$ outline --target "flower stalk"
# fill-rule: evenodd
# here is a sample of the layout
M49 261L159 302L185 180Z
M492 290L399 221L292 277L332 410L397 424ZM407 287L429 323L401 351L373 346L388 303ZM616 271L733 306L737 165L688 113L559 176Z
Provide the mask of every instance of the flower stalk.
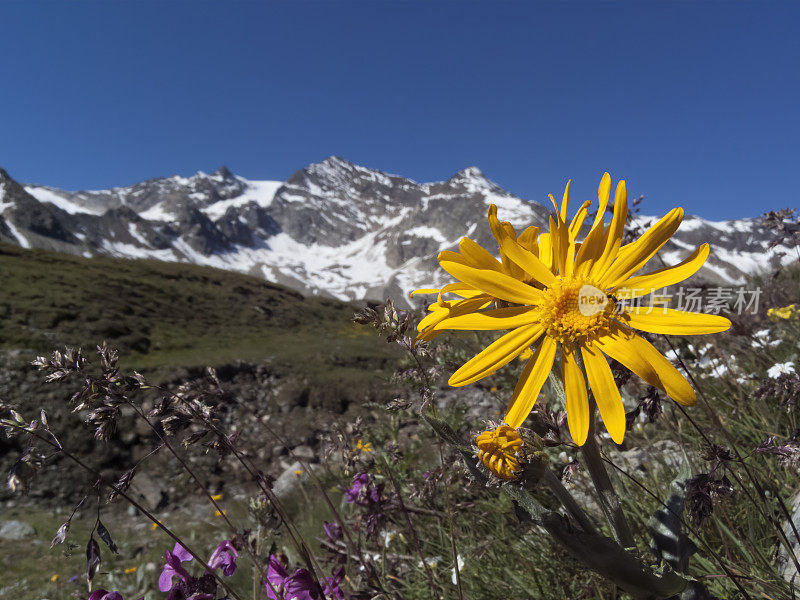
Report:
M600 453L595 434L595 416L594 404L592 400L591 405L589 434L586 442L581 448L581 453L593 484L598 495L601 508L613 530L617 541L624 547L635 547L635 541L629 524L623 510L618 496L614 488Z

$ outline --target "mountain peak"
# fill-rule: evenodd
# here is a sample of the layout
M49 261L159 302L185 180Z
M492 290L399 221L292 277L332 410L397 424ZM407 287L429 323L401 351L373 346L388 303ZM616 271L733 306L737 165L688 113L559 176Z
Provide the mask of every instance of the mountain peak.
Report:
M338 168L345 167L353 167L354 165L348 161L336 155L331 155L323 160L320 164L330 167Z
M233 178L234 174L224 165L211 174L212 178L226 179Z
M503 190L496 184L488 179L478 167L471 166L459 171L450 178L447 183L452 185L461 186L472 192L488 192L503 193Z
M449 179L452 180L460 180L469 179L488 180L482 171L478 167L474 166L470 166L459 171Z
M0 183L8 181L14 181L12 177L2 168L0 168Z

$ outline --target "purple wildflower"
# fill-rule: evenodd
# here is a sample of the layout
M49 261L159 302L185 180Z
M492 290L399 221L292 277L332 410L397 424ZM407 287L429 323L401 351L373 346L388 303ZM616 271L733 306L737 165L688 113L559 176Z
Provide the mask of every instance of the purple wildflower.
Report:
M380 502L380 491L379 486L375 485L371 477L368 473L362 473L354 477L352 487L345 491L346 502L358 504L364 506L372 503L376 504Z
M238 553L232 544L229 540L223 540L213 552L208 562L208 565L211 571L215 570L221 567L224 575L229 577L233 575L236 569L236 560Z
M87 600L124 600L122 595L117 591L109 592L103 589L98 589L91 593ZM137 600L144 600L142 596Z
M331 577L323 577L321 581L324 597L333 600L344 600L344 594L340 587L340 585L344 578L345 574L343 567L339 567L333 574Z
M308 570L302 568L297 570L284 581L284 596L286 600L321 600L321 590L319 584L314 579Z
M380 525L384 518L385 503L386 499L382 497L382 484L377 484L371 475L364 473L354 476L352 487L345 491L345 499L347 503L355 504L365 509L363 517L358 518L360 522L362 519L366 526L367 537L372 537L379 530Z
M271 555L269 560L267 574L267 582L264 583L267 590L267 597L271 600L281 600L280 596L275 595L282 592L284 581L288 578L288 574L284 566L275 555Z
M328 540L333 543L337 542L343 538L343 532L341 526L335 523L331 523L326 521L327 522L323 522L323 530Z
M344 600L344 595L340 588L340 584L344 577L344 570L340 567L332 577L325 577L318 583L307 569L299 568L290 575L284 566L275 555L271 555L268 566L266 587L267 597L271 600Z
M88 600L123 600L122 596L118 591L110 592L103 589L98 589L91 593Z
M159 578L159 591L164 592L171 591L174 586L174 579L176 576L185 583L189 582L191 577L185 569L181 566L181 562L192 561L192 556L180 543L176 542L172 552L168 551L165 552L165 559L166 563Z

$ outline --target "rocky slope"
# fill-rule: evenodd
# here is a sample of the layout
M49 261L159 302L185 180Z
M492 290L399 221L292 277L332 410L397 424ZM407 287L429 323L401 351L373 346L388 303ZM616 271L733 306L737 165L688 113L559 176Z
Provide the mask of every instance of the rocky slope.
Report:
M251 181L235 175L224 167L211 174L153 179L129 187L106 190L70 192L37 185L21 185L0 168L0 239L27 247L54 249L87 256L104 255L153 258L168 261L189 262L253 274L306 292L350 300L390 297L402 301L413 288L445 282L434 258L440 250L454 247L465 234L494 248L485 219L487 205L497 203L501 217L517 226L545 225L549 209L541 204L517 198L487 179L479 169L470 166L443 182L423 183L361 167L335 156L295 172L287 181ZM712 254L701 274L705 280L722 283L738 282L745 276L778 263L783 248L768 249L770 234L754 219L713 222L690 216L660 254L667 263L678 262L700 242L712 241ZM637 216L642 225L653 219Z

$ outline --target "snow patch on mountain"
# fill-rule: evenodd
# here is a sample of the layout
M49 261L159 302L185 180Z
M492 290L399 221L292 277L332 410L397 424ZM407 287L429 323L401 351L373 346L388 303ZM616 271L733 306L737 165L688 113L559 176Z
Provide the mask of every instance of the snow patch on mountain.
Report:
M104 210L94 210L78 204L70 200L65 194L47 187L35 186L24 186L25 191L41 202L49 203L61 209L70 214L89 214L98 215L103 214Z
M252 201L262 208L268 208L271 204L277 191L284 183L280 181L250 181L242 180L247 186L243 194L234 198L219 201L201 210L212 220L220 219L230 207L239 207Z
M5 222L6 225L13 235L17 240L19 244L22 248L30 248L31 246L30 242L23 236L17 228L10 220L6 219Z

